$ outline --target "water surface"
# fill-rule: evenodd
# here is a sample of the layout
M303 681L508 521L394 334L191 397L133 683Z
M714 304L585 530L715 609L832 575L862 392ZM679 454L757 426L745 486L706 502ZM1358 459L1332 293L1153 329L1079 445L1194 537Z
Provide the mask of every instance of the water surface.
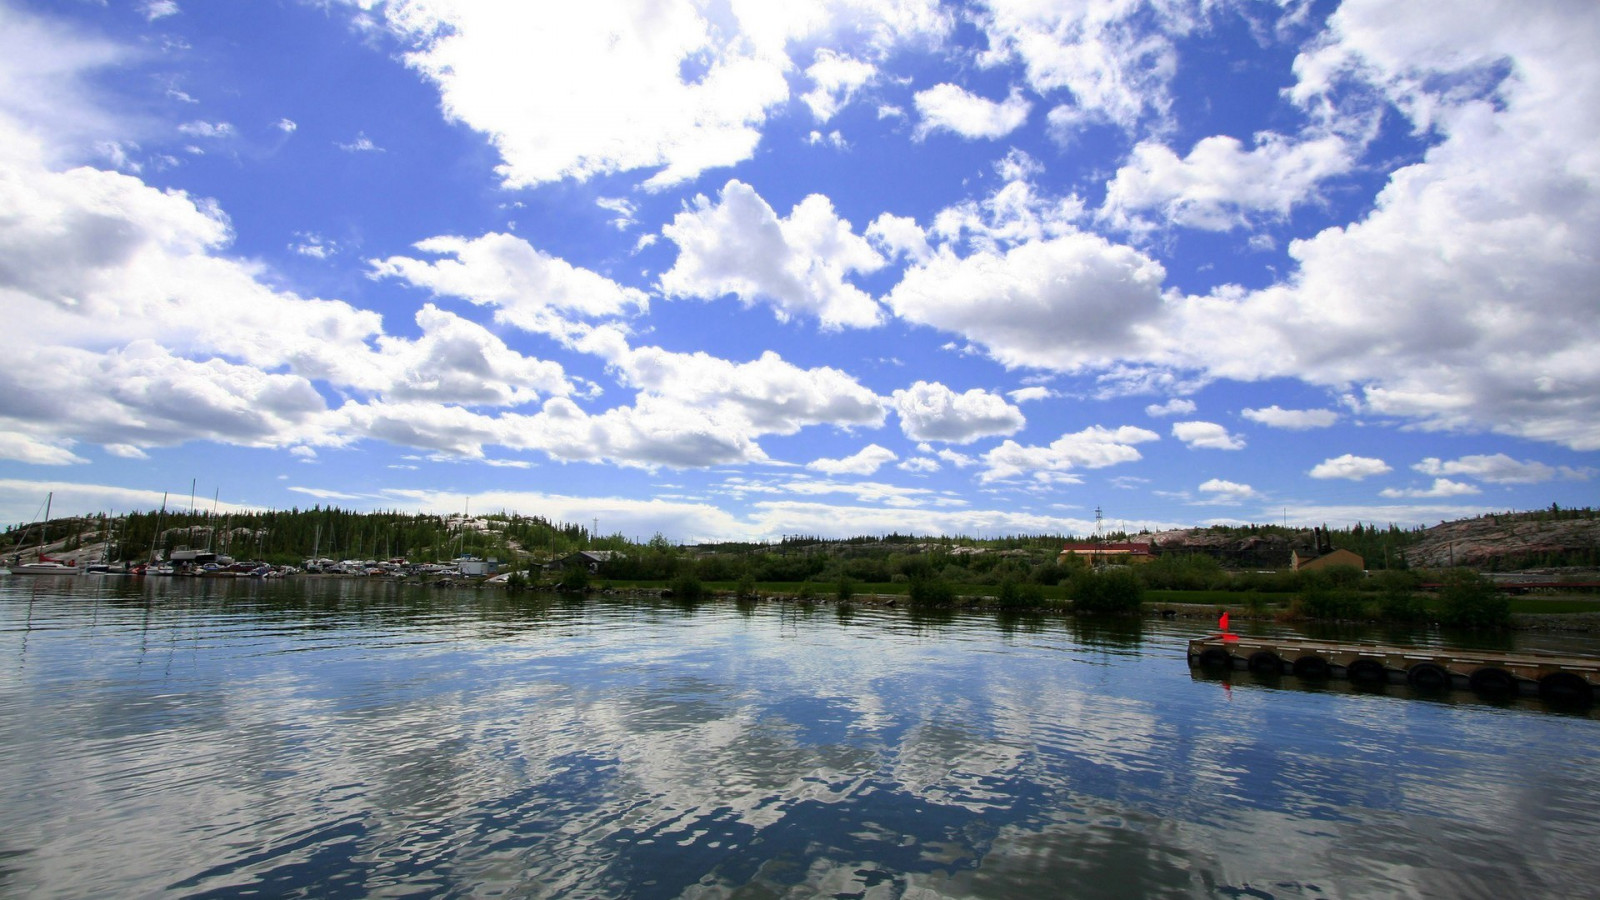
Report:
M1419 700L1398 686L1381 693L1191 674L1183 650L1196 624L1092 624L1063 620L715 603L697 606L414 588L352 580L37 579L0 577L0 896L267 896L860 897L1570 897L1590 895L1600 876L1600 725L1592 715L1558 715L1529 700L1493 706L1468 695Z

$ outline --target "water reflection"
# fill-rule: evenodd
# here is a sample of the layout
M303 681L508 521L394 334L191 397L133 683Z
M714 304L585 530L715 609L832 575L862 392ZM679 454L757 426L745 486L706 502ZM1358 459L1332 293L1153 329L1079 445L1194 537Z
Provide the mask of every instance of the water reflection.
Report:
M20 895L494 893L549 896L1258 896L1581 896L1600 872L1588 845L1600 819L1600 748L1593 719L1544 715L1521 703L1500 709L1463 696L1414 701L1402 685L1363 695L1347 685L1190 672L1182 651L1193 626L1014 614L916 613L867 607L590 600L341 581L262 583L106 580L53 585L0 581L0 894Z

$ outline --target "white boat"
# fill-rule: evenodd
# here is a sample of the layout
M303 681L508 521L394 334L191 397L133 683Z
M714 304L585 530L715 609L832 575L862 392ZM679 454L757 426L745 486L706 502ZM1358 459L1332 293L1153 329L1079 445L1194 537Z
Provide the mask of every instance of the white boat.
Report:
M52 560L41 559L41 561L30 563L20 563L14 562L7 567L12 574L25 575L80 575L84 570L75 565L65 564Z
M37 561L32 563L23 563L19 555L13 555L12 561L7 567L12 575L80 575L83 570L74 564L65 563L42 554L46 542L49 513L53 496L53 491L47 495L44 518L41 523L41 536Z

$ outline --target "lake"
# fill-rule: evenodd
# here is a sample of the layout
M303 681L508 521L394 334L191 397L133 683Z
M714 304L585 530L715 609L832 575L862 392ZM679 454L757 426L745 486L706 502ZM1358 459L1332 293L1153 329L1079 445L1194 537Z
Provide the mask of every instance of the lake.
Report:
M1399 685L1377 692L1191 673L1183 650L1210 622L1095 623L982 614L918 615L892 609L561 598L332 579L283 581L0 576L0 895L38 897L174 896L931 897L1591 897L1600 878L1600 723L1594 714L1559 714L1530 699L1495 705L1466 694L1423 700Z

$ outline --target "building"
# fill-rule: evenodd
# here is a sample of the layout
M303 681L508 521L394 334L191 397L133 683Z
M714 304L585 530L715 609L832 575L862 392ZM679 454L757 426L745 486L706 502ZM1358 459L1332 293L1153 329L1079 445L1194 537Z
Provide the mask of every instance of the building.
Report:
M570 554L556 561L552 567L561 569L584 568L591 574L597 574L601 565L615 558L625 558L624 554L619 551L601 550L585 550Z
M1150 562L1156 558L1153 544L1146 542L1073 542L1065 545L1058 557L1058 562L1065 562L1074 557L1086 559L1093 563L1135 564Z
M1348 566L1365 571L1364 558L1352 551L1341 549L1335 549L1321 554L1307 553L1297 550L1291 551L1291 568L1296 571L1320 569L1338 566Z

